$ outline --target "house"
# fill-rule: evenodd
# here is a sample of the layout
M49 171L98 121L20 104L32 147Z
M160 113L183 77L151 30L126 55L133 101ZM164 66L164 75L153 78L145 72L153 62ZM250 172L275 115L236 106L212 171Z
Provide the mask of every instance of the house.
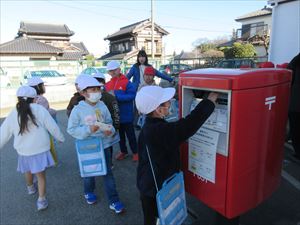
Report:
M196 53L192 52L186 52L182 51L181 53L173 57L173 63L178 64L187 64L192 66L201 65L205 64L205 59L203 59L202 55L197 55Z
M267 2L273 7L272 22L273 20L272 28L270 46L269 57L269 61L271 61L275 64L281 64L286 62L290 62L293 57L297 55L300 51L300 0L271 0Z
M272 8L264 7L264 8L247 14L239 17L234 21L242 23L242 27L236 31L236 41L246 42L250 42L255 47L258 57L268 55L268 47L270 35L270 32L272 28Z
M48 24L25 22L22 21L16 37L14 40L1 44L0 45L0 54L1 60L79 60L89 53L85 46L82 42L77 43L75 42L70 42L70 37L75 33L69 29L67 25L63 24Z
M151 19L148 19L120 28L120 30L114 33L109 35L103 40L109 40L109 52L98 59L103 60L127 60L130 64L136 62L136 57L139 50L144 49L149 56L152 55L151 48L152 44L151 37ZM169 34L166 30L154 23L154 55L155 59L161 59L163 54L162 37Z

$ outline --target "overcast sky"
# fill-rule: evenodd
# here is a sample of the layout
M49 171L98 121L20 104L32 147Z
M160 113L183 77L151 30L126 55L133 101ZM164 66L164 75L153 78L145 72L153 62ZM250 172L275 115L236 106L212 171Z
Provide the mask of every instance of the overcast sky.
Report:
M1 11L0 44L14 39L19 28L20 21L25 21L43 23L65 24L76 34L71 37L71 41L81 41L85 44L89 51L97 56L101 55L108 51L108 41L103 41L104 37L117 31L122 27L151 17L151 0L116 1L112 0L108 1L97 0L93 1L78 1L74 0L64 1L40 0L29 1L23 0L0 0ZM154 18L155 22L169 32L170 34L164 37L163 41L167 53L179 52L182 50L191 51L193 42L200 38L217 39L215 38L231 35L233 28L241 28L241 23L234 22L236 18L243 15L260 9L267 5L267 1L257 0L247 1L243 0L229 1L225 0L221 1L216 1L212 0L208 1L196 0L192 1L180 0L154 0Z

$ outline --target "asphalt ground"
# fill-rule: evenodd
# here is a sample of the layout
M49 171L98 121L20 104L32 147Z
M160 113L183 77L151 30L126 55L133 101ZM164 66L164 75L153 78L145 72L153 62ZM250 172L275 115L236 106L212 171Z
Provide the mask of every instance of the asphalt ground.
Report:
M47 198L49 202L49 206L47 210L38 212L36 208L37 195L31 196L27 194L24 176L16 171L17 163L17 154L12 145L12 139L0 150L0 199L1 203L0 208L0 225L7 225L103 225L107 225L124 224L128 225L143 224L141 205L139 199L139 195L136 185L136 169L137 163L132 162L131 156L122 161L114 161L114 167L113 171L121 201L126 205L126 212L120 215L116 215L108 206L108 202L105 196L101 177L96 178L96 194L98 197L98 202L94 205L88 205L85 201L83 195L83 184L79 171L76 154L74 147L74 139L66 133L67 118L64 110L60 110L57 117L59 125L64 133L66 138L65 142L57 145L57 151L59 159L59 166L48 169L46 173L47 179ZM285 144L285 160L283 161L282 180L279 189L267 200L254 209L240 216L240 225L300 225L300 163L292 161L289 156L292 151L290 144ZM189 214L184 224L187 225L211 225L216 224L216 213L212 210L193 197L187 194L187 205ZM118 152L119 148L117 144L114 147L114 155ZM62 103L61 108L66 108Z

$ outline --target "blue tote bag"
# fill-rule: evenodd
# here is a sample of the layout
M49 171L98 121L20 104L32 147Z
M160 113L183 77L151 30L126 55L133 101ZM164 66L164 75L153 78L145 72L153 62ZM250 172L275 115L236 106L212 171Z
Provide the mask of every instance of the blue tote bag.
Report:
M102 140L98 137L92 137L87 139L81 140L76 139L75 143L79 166L80 170L81 177L101 176L106 175L107 171L104 149L103 150Z
M147 146L146 147L148 156L152 172L154 179L157 192L156 197L157 206L160 223L162 225L179 225L183 223L187 216L187 211L185 194L183 174L182 172L176 173L169 178L165 180L160 190L159 191L150 155Z

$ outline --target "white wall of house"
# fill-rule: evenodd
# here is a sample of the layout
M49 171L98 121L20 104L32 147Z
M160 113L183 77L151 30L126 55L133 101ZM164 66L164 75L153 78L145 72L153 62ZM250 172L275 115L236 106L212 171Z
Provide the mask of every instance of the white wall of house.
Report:
M290 62L290 60L300 52L300 0L295 0L297 1L292 1L284 2L273 7L273 22L271 36L270 49L269 56L269 60L276 64L282 64L280 63Z
M6 61L23 61L21 60L28 61L30 58L30 56L0 56L0 60L1 62Z
M268 27L269 31L272 27L272 17L271 15L268 15L264 16L256 17L254 18L244 19L241 21L240 21L242 24L243 25L255 23L263 22L268 25Z
M254 47L256 51L256 55L259 57L266 56L266 50L264 46L254 46Z

